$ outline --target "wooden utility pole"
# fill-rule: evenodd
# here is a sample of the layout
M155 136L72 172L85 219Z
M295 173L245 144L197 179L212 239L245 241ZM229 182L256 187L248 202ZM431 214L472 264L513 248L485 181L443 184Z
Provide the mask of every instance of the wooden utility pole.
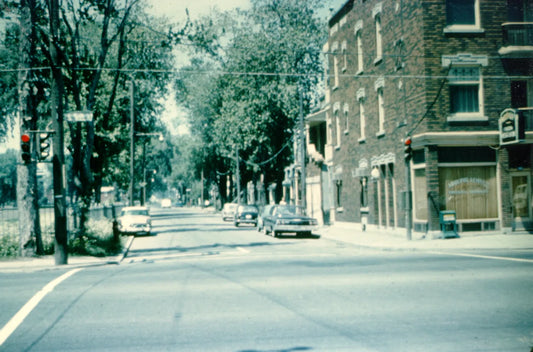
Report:
M29 255L43 255L44 251L42 242L38 199L39 195L37 177L36 151L38 147L36 139L37 135L29 132L37 128L37 118L35 97L32 93L35 72L33 72L36 42L34 19L35 19L35 0L22 0L20 4L20 23L19 64L18 83L20 135L28 134L30 137L31 157L29 161L19 159L17 165L17 202L19 218L19 232L20 254L24 256Z
M51 112L54 132L53 149L53 177L54 199L55 229L55 265L63 265L68 263L68 246L67 219L67 212L63 176L65 171L64 152L64 139L63 120L64 116L63 105L63 80L59 55L58 50L59 42L58 38L59 24L59 7L58 0L48 0L50 24L50 42L51 90Z

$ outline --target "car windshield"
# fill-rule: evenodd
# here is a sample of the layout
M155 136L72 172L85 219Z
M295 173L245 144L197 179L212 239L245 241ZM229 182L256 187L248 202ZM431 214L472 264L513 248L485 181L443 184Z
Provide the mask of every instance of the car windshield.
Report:
M238 211L243 212L256 212L258 211L257 207L256 207L252 205L244 205L239 207Z
M277 208L277 212L278 214L287 215L303 215L303 209L300 208L295 206L280 206Z
M121 215L123 216L125 215L144 216L148 216L148 210L144 209L129 209L127 210L123 210Z

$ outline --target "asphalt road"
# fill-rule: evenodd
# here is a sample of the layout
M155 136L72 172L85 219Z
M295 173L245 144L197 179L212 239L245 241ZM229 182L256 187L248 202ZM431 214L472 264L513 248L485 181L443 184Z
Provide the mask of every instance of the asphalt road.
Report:
M530 351L533 346L533 264L528 263L407 251L372 250L317 237L305 238L284 237L275 238L258 233L253 227L235 227L218 216L185 209L154 211L154 237L136 237L127 256L121 264L86 268L73 273L47 292L0 346L0 351L233 351L237 352L306 351ZM9 321L25 303L48 283L66 273L67 269L34 272L0 273L0 328ZM517 254L501 252L502 257ZM526 251L519 256L531 256Z

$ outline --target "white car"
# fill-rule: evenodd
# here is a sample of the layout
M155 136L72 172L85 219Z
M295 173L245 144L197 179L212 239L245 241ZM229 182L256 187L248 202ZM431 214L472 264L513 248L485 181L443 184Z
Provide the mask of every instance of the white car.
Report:
M164 208L171 208L172 204L171 199L167 198L161 200L161 207Z
M134 206L130 207L126 207L121 210L120 218L119 216L118 221L118 228L121 234L132 235L150 235L152 230L151 221L148 208L143 206Z
M223 221L233 221L234 219L235 211L237 210L238 204L236 203L226 203L223 208L222 211L222 217Z

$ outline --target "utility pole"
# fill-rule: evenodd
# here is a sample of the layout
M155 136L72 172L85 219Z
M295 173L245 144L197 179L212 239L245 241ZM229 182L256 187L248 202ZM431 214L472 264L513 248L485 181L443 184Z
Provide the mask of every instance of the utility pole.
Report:
M51 114L53 122L54 137L53 148L53 177L54 199L55 231L55 265L62 265L68 264L68 246L67 219L67 214L64 183L64 139L63 120L64 116L63 107L63 80L59 55L57 49L59 45L58 35L59 27L59 7L58 0L48 0L50 23L50 42L49 46L51 61Z
M407 240L411 240L412 236L412 200L411 183L410 162L412 158L413 151L412 150L412 141L410 137L407 137L404 142L404 153L406 173L406 184L405 201L406 217L405 221L406 225L406 236Z
M239 152L239 148L237 144L236 147L236 173L237 193L237 202L240 206L241 202L240 194L241 192L240 179L240 167Z
M135 140L134 142L135 133L134 102L134 85L133 80L130 80L130 174L129 197L129 205L133 207L134 201L133 197L134 193L134 166Z
M19 218L19 232L20 254L24 256L29 255L43 255L44 251L42 243L38 199L37 167L35 154L38 148L36 135L27 133L28 131L35 130L37 125L37 115L35 107L35 98L33 94L34 73L32 69L35 65L36 37L34 20L35 16L35 0L23 0L20 4L20 21L19 64L18 83L20 135L22 139L29 138L26 143L29 148L29 160L19 159L17 166L17 202Z
M303 112L303 98L302 93L300 88L299 90L299 148L300 152L301 174L300 184L301 190L301 205L304 211L307 211L306 198L306 151L305 128Z

